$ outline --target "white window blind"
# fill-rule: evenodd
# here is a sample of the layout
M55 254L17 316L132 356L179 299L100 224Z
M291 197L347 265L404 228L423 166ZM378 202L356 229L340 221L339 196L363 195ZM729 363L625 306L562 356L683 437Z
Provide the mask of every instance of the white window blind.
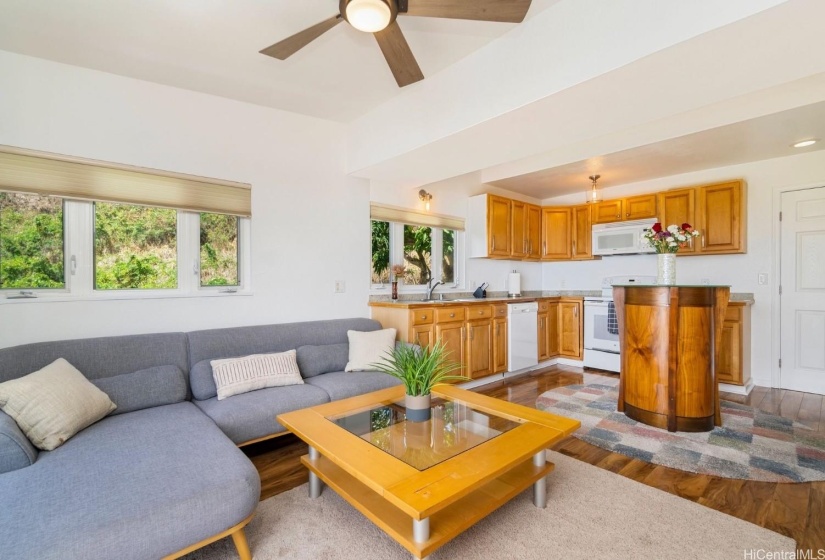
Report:
M188 211L226 214L251 217L251 186L247 184L124 165L0 145L0 190L55 196L71 199L105 201L171 208Z
M456 217L450 216L417 212L413 210L397 207L371 203L370 210L370 220L401 223L420 226L431 227L435 227L460 231L465 230L464 219Z

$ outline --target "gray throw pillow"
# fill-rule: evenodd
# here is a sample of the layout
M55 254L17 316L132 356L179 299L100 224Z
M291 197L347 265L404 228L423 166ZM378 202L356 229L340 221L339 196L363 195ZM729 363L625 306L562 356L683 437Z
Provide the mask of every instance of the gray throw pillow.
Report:
M12 471L29 466L35 462L38 456L38 452L22 432L17 424L11 417L0 411L0 474Z

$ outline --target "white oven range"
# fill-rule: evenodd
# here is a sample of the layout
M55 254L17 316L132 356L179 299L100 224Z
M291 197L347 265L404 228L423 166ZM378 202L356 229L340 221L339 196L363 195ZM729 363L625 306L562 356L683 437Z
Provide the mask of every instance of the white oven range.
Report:
M615 311L611 312L613 301L613 284L627 284L654 285L657 277L649 276L615 276L603 278L602 283L602 296L588 296L584 298L584 358L583 362L586 367L615 372L620 372L621 362L618 326L615 317Z

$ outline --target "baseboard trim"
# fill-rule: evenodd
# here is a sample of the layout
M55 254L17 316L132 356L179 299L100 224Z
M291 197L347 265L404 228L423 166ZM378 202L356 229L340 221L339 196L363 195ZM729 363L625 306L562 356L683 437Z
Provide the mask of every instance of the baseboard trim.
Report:
M746 396L750 393L754 386L753 379L749 379L745 385L735 385L724 383L718 383L719 391L722 391Z

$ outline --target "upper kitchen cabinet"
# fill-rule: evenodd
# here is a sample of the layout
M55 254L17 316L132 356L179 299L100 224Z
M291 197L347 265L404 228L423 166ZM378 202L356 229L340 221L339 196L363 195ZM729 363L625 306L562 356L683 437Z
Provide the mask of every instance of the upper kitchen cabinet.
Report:
M528 245L526 225L526 203L514 200L511 203L511 252L510 254L513 258L520 259L526 258L528 253Z
M571 233L572 211L571 207L544 207L542 211L542 260L555 260L570 259L572 252Z
M577 260L593 259L592 250L591 235L592 231L591 210L592 205L577 206L572 208L572 226L571 230L572 234L572 259Z
M593 223L607 223L619 221L647 219L657 217L656 193L636 196L622 199L610 200L599 203L593 205L592 218Z
M697 253L705 254L734 253L746 253L746 245L745 184L740 180L703 186L698 188L698 206L696 226L700 233L697 244Z
M538 206L530 204L525 204L526 226L527 248L527 258L537 260L541 258L542 219L542 208Z
M469 198L468 204L467 227L467 244L469 257L512 258L511 252L512 244L511 232L512 208L512 200L491 194L483 194Z
M687 223L697 228L695 210L696 191L692 188L663 192L658 195L659 217L659 221L666 227L672 224L680 225ZM690 239L689 245L679 250L679 255L694 253L698 245L694 239Z

